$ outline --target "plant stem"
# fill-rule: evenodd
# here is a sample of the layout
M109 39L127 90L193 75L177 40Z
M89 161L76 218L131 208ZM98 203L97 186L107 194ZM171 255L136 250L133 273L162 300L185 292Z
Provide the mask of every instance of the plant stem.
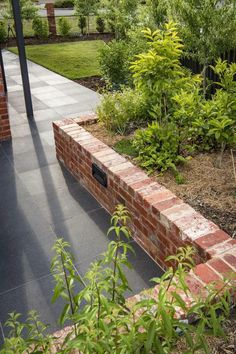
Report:
M115 291L116 283L115 278L116 274L117 262L119 247L119 241L116 246L116 249L114 262L113 277L113 284L112 297L112 301L114 301L115 297Z
M72 298L71 292L69 286L68 277L66 271L65 265L64 262L63 254L61 251L61 260L63 268L64 276L66 284L66 286L69 298L71 313L73 316L74 314L74 310ZM77 335L76 323L75 325L74 323L75 335Z
M222 142L221 145L221 149L219 157L219 163L218 167L221 168L222 167L222 163L223 155L225 148L225 143Z
M98 308L97 323L97 342L99 342L99 327L101 312L101 303L100 292L98 287L96 283L95 284L97 292L98 300Z
M206 91L207 87L206 78L206 73L208 65L205 63L201 74L203 77L203 92L205 98L206 96Z
M37 324L37 320L35 319L34 318L35 327L39 336L40 336L40 332ZM46 348L42 342L42 346L43 352L46 352Z

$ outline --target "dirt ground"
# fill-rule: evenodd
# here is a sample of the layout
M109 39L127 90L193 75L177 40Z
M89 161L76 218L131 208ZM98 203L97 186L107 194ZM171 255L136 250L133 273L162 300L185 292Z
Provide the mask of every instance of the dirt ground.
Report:
M88 35L68 36L66 37L59 35L54 36L50 36L46 39L41 39L34 37L25 37L25 45L31 45L50 44L58 43L71 42L83 41L94 40L103 40L107 42L113 39L114 37L112 34L108 33L91 33ZM9 38L9 40L5 43L0 43L0 47L5 48L15 46L17 45L16 38Z
M235 310L234 308L234 313L231 317L230 319L224 321L223 328L225 333L225 337L206 336L205 339L206 343L207 343L210 350L209 354L235 354L236 352L236 321ZM186 352L186 348L184 344L184 341L180 339L175 349L173 350L172 350L170 354L177 354L184 353ZM198 354L204 354L204 352L199 350L194 353Z
M224 153L221 170L214 165L218 155L217 153L204 153L196 155L183 165L177 168L185 180L183 184L177 184L173 173L167 171L162 176L155 174L151 177L170 190L201 213L207 218L213 221L234 238L236 238L236 182L234 178L232 160L229 150ZM91 133L111 147L116 143L124 138L123 136L113 135L105 130L102 126L97 123L86 127ZM234 151L234 160L236 165L236 151Z
M102 92L106 85L104 81L101 77L97 76L92 76L94 77L82 78L74 81L92 90L97 92L102 93Z

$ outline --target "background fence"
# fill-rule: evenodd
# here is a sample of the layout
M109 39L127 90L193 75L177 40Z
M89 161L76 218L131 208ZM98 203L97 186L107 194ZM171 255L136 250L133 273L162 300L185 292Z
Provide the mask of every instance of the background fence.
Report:
M71 27L69 35L72 36L79 36L82 34L79 25L79 17L75 15L64 15L62 16L55 16L56 23L57 29L57 33L60 34L59 31L59 19L62 17L66 19L70 25ZM23 20L23 32L25 37L34 37L34 32L32 26L32 20ZM13 19L5 20L1 20L0 18L0 21L4 22L5 26L5 28L8 34L8 38L10 38L15 37L14 26L14 21ZM98 33L97 29L96 28L96 16L90 14L89 19L89 33ZM48 19L47 16L40 17L41 19L47 23L48 23ZM105 32L109 30L105 26Z
M199 74L201 73L203 69L203 65L201 65L198 61L193 59L183 58L181 61L182 65L189 69L195 74ZM223 60L227 60L229 64L230 63L235 63L236 61L236 48L231 50L227 51L220 56ZM206 72L206 78L212 82L218 82L219 80L218 76L209 66ZM211 93L215 93L214 92L216 88L216 85L212 84L211 87ZM234 80L236 81L236 74ZM211 64L214 65L214 62Z

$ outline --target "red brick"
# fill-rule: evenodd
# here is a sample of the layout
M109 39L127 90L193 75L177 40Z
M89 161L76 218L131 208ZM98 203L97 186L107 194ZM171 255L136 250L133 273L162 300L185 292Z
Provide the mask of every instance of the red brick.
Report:
M191 292L197 295L202 294L204 291L204 287L202 283L196 277L193 272L189 272L191 273L187 275L185 280L188 287Z
M163 201L159 201L158 203L153 204L152 209L152 211L154 214L159 216L161 211L165 210L177 205L183 204L183 200L179 199L179 198L175 196L171 198Z
M45 5L47 12L48 23L49 27L49 31L52 35L56 35L57 33L56 28L56 24L54 8L54 4L53 2L51 3L46 3Z
M194 242L199 246L204 249L207 249L220 243L225 241L229 239L229 235L223 231L222 230L218 230L213 233L197 238Z
M210 260L207 264L211 266L215 270L223 276L226 276L232 274L233 270L231 267L226 264L223 260L219 258L217 258Z
M193 208L188 205L184 203L179 205L178 205L162 211L160 214L160 219L163 224L164 225L168 228L172 228L171 227L174 221L179 219L190 215L194 216L196 212L195 211Z
M236 240L229 238L230 239L226 241L221 243L217 244L214 246L208 249L207 251L211 257L218 255L222 255L221 254L229 251L234 247L236 246Z
M150 195L155 192L157 192L158 189L163 188L160 184L157 183L152 181L149 185L145 186L144 187L144 188L138 190L137 193L137 199L141 200L142 202L144 197Z
M196 266L193 271L204 283L209 284L209 283L218 281L220 279L216 272L215 272L205 264L200 264Z
M231 254L227 254L223 256L225 257L223 257L225 261L229 263L229 265L233 267L235 270L236 272L236 248L234 251L235 255Z
M219 230L219 228L217 225L210 221L202 217L201 220L196 221L193 221L193 224L189 226L191 227L183 230L182 235L183 239L187 238L193 241L200 237L204 236Z
M144 197L144 201L145 205L150 204L151 204L153 208L155 208L155 204L157 204L161 202L165 201L174 197L174 194L165 188L163 187L159 188L157 188L159 189L155 192L151 194Z
M147 187L152 181L146 176L147 177L143 180L136 182L135 182L130 185L134 190L134 191L138 191L140 189Z

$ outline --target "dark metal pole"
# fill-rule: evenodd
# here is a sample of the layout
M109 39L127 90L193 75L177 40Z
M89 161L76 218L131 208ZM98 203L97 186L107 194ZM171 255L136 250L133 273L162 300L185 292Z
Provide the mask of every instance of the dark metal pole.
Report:
M3 59L2 54L2 50L0 46L0 65L2 74L4 89L5 93L7 93L7 87L5 73Z
M21 11L19 3L19 0L12 0L12 6L14 19L17 42L20 63L23 86L25 101L26 111L28 119L32 119L34 115L33 116L33 111L31 95L29 79L27 63L24 42L23 30L22 26Z

